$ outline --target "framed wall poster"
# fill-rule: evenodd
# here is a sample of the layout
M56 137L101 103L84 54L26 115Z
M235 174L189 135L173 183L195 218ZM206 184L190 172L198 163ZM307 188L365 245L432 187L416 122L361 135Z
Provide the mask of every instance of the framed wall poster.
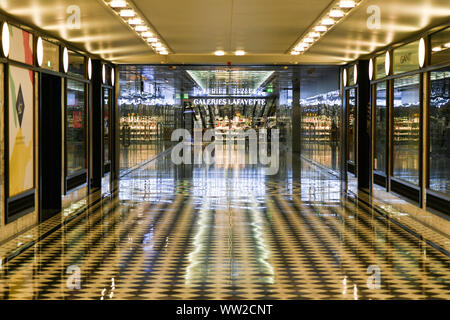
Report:
M33 35L21 29L11 25L9 25L10 37L10 41L11 43L9 59L23 63L31 65L33 64Z
M34 74L32 70L14 66L10 66L8 72L9 87L8 116L8 150L9 188L8 196L11 198L29 190L34 189L34 97L33 93L34 87Z

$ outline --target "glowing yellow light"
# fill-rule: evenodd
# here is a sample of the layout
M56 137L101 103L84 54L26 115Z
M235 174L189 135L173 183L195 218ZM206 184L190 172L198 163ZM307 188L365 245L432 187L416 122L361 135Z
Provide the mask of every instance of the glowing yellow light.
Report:
M355 1L351 0L341 0L339 6L342 8L354 8L356 5Z
M133 17L135 16L135 12L133 10L127 9L125 9L120 11L120 16L123 17Z
M343 11L338 9L333 9L335 10L331 10L329 14L330 17L339 18L344 16L344 12Z
M123 8L127 6L127 5L126 1L122 0L114 0L110 2L110 6L113 8Z
M324 18L321 22L322 25L327 26L333 25L336 22L333 19L329 18Z
M419 42L419 47L418 51L419 59L419 66L422 68L424 66L425 62L426 50L425 46L425 42L424 38L421 38Z
M2 46L3 54L6 58L7 57L9 56L10 44L10 38L9 27L7 23L5 22L2 27Z
M39 37L37 41L37 62L39 67L41 67L43 62L43 42L41 37Z
M69 60L68 49L65 47L63 51L63 64L64 72L67 73L68 71L69 64Z

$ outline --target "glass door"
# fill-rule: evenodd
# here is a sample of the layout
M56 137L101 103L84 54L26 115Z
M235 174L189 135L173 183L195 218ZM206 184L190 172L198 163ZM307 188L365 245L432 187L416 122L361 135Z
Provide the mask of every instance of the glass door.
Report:
M112 90L109 88L104 88L103 91L103 162L104 168L103 175L109 173L111 169L111 124L110 120L111 120L110 114L111 110L111 102Z
M348 171L356 175L356 162L357 134L357 120L356 97L356 88L351 88L345 91L346 97L346 134L346 138L345 136L347 146L346 151L346 158Z

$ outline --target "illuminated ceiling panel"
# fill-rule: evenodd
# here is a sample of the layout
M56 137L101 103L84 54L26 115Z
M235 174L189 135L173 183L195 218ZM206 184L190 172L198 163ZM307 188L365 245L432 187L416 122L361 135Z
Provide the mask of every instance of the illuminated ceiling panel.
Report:
M220 88L220 89L233 88L245 88L251 91L256 91L275 71L246 70L231 70L187 70L187 72L196 83L206 92L210 92L211 89Z

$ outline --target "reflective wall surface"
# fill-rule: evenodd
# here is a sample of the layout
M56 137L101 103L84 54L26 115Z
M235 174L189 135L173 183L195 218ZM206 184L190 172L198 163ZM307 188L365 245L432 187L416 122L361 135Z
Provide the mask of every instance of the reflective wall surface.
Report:
M300 90L302 114L302 155L331 169L338 171L339 167L340 112L341 106L341 101L339 93L339 68L317 68L307 69L302 73L302 77L300 83Z
M430 73L431 86L430 109L430 189L441 193L450 196L450 108L450 66Z

